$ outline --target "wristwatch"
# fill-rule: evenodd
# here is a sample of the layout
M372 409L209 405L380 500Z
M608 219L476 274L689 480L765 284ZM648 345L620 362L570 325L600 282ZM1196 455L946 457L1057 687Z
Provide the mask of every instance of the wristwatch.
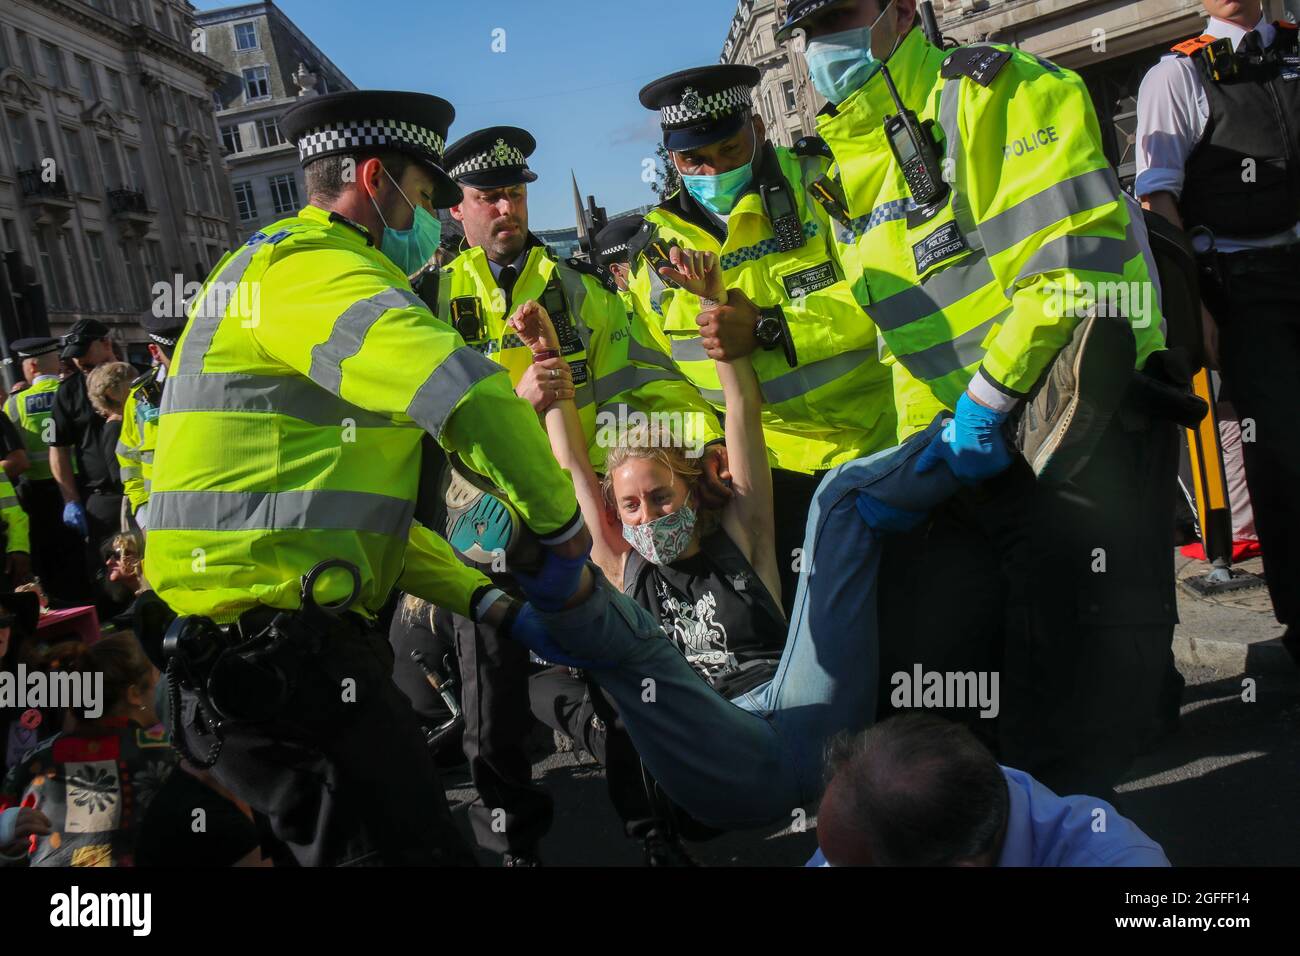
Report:
M788 365L792 368L798 367L798 359L783 310L779 305L758 309L759 317L755 325L754 335L764 350L771 351L781 346Z
M783 325L777 312L773 309L760 309L754 332L759 344L766 350L773 350L780 344L783 334Z

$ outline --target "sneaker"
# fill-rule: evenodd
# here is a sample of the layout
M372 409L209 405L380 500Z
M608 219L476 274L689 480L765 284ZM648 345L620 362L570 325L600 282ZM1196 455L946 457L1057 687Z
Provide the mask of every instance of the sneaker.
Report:
M1127 391L1137 359L1133 330L1127 321L1096 315L1083 320L1024 404L1017 427L1016 444L1040 480L1056 483L1068 481L1084 467Z
M513 506L505 499L473 485L454 470L446 494L447 516L447 539L452 546L472 561L483 564L491 564L507 555L520 536L521 521Z

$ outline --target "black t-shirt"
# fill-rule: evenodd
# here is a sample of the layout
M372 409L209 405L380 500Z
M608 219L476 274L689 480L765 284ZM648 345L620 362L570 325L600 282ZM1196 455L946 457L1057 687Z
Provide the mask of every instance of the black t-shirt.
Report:
M786 640L787 626L768 590L726 532L720 528L703 538L698 554L663 566L646 565L635 552L629 556L628 570L636 579L625 581L634 600L658 618L667 637L683 652L689 662L710 681L749 661L779 659Z
M107 493L123 494L124 490L121 479L120 466L116 454L116 449L119 442L123 421L105 421L100 435L100 451L107 466L109 478L107 483L101 486L101 490Z
M61 382L57 391L53 407L54 439L50 444L55 447L74 447L82 483L89 489L111 486L112 480L109 461L105 457L102 438L105 421L93 408L87 395L85 375L79 373L70 376Z

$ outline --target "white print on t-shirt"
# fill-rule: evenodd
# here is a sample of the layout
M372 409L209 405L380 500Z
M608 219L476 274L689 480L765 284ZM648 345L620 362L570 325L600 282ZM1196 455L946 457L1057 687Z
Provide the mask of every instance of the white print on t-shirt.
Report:
M689 600L683 601L674 595L670 595L667 588L660 584L658 589L662 612L662 626L671 639L676 643L691 663L709 666L725 665L728 661L727 638L725 626L714 619L717 603L714 595L710 590L692 604Z

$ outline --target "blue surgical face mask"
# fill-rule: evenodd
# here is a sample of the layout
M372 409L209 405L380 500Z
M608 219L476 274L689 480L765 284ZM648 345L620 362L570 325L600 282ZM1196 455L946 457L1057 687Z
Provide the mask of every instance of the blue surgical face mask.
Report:
M413 209L412 225L406 230L398 230L388 225L372 196L371 201L385 226L381 242L381 251L408 276L415 274L426 264L438 248L441 238L442 222L422 207L412 203L385 169L385 173L398 191Z
M749 186L753 177L753 162L757 147L757 135L755 135L753 148L750 161L740 167L718 175L691 175L681 174L682 183L690 195L705 208L717 215L729 215L741 196Z
M838 105L866 83L878 70L883 62L873 54L871 39L873 30L890 11L893 5L891 0L871 26L859 27L823 36L807 42L805 56L812 83L819 93L834 105Z

